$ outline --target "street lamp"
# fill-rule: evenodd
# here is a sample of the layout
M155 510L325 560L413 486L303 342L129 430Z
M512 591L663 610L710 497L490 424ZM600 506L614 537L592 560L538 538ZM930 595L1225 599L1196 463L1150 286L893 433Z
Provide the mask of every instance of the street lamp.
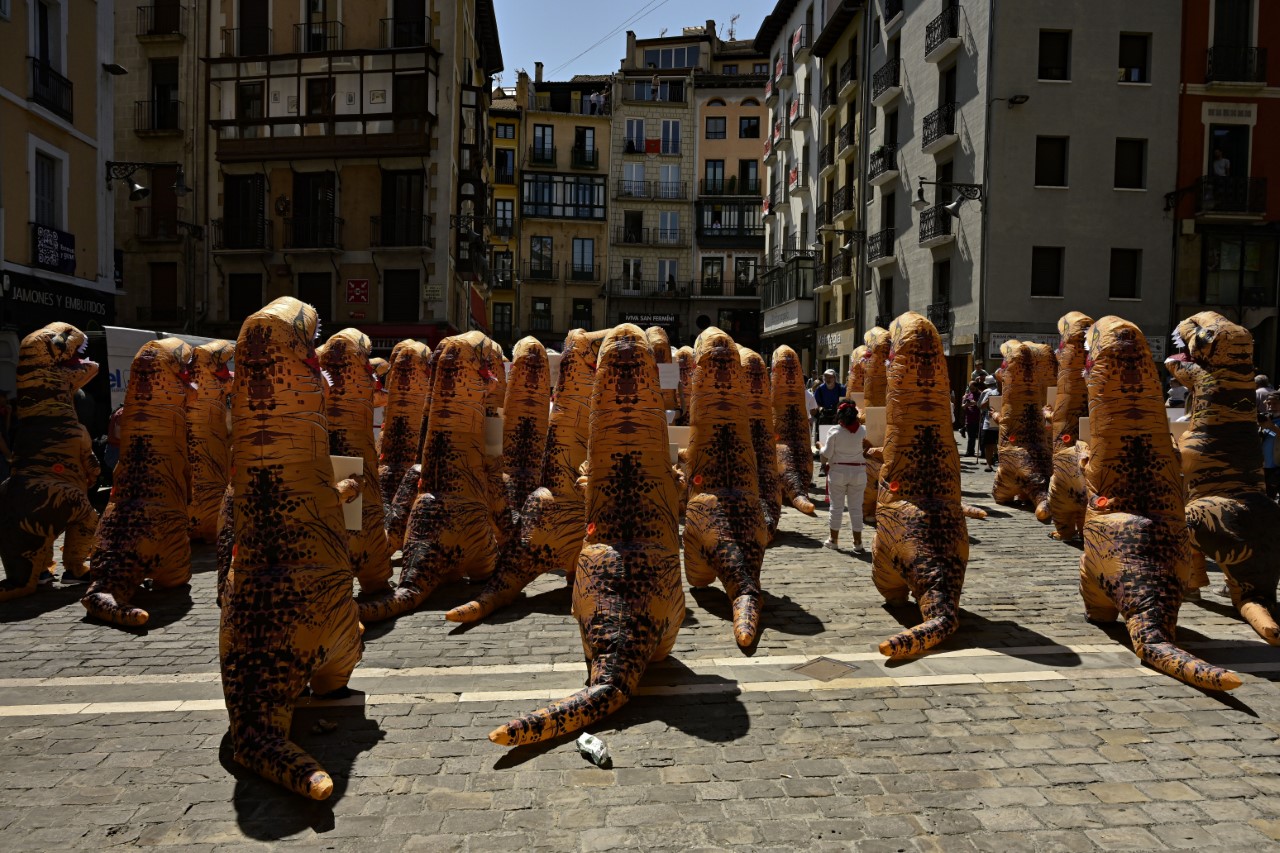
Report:
M916 198L912 203L912 207L917 211L922 211L931 206L929 202L925 197L923 186L928 185L954 190L960 197L944 206L945 210L952 216L958 218L960 208L965 200L980 201L984 196L981 184L932 181L920 179Z
M828 225L820 226L819 231L845 238L845 243L840 247L842 251L851 251L856 243L860 243L866 239L866 231L859 229L839 229Z
M106 161L106 184L109 191L112 186L112 182L118 180L125 183L129 188L129 200L140 201L149 196L151 190L133 177L138 170L174 167L176 171L173 187L174 194L180 197L188 195L191 191L185 180L185 171L182 163L164 162Z

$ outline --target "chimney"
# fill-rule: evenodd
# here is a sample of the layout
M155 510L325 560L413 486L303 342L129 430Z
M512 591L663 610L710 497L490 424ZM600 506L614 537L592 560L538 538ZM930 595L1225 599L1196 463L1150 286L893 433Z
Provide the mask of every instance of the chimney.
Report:
M642 57L638 57L636 53L637 46L636 44L637 40L635 32L628 30L626 34L626 52L622 66L624 69L629 68L644 68Z
M543 74L544 64L540 60L535 63L535 83L539 83L543 82Z

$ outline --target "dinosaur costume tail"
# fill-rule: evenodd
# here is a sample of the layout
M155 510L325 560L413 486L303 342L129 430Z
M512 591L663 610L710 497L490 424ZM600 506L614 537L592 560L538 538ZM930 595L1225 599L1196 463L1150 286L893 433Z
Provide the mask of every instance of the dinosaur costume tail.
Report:
M1265 603L1257 601L1250 601L1239 604L1239 610L1241 615L1262 639L1272 646L1280 645L1280 628L1271 610Z
M1236 673L1208 663L1169 642L1143 644L1135 639L1135 649L1140 659L1159 671L1191 685L1205 690L1226 691L1234 689L1242 684L1242 680Z
M85 596L82 600L83 605L91 616L107 622L126 627L139 627L146 624L149 618L149 613L141 608L119 604L114 595L106 592L94 592Z
M600 684L588 687L564 699L522 717L512 720L489 733L489 739L496 744L508 746L522 745L546 740L584 728L615 712L629 700L630 694L612 684Z
M400 586L395 589L391 595L373 600L358 602L360 621L365 625L397 617L416 609L430 594L434 590L434 586L428 589L421 589L411 586Z
M938 644L950 636L957 630L959 623L958 614L953 610L947 613L929 619L919 625L904 631L880 643L878 648L881 654L892 659L904 658L921 654Z
M962 504L961 507L962 514L967 518L980 519L986 519L988 516L988 512L980 508L968 505Z
M1035 513L1035 517L1042 523L1048 523L1053 519L1050 511L1048 494L1047 494L1039 500L1036 506Z
M816 516L815 504L803 494L798 494L791 498L790 503L796 509L809 516Z
M254 741L252 745L236 749L235 758L237 762L259 775L309 799L320 801L328 799L332 793L334 786L332 779L316 759L296 744L282 737L268 737Z
M732 604L734 636L740 648L750 646L755 640L758 635L761 621L762 605L762 595L740 595L734 599Z

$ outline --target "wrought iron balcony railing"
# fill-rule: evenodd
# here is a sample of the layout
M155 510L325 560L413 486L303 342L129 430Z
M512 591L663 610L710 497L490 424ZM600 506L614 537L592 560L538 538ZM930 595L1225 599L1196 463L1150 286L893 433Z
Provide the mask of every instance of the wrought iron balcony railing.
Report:
M432 219L431 215L398 215L394 217L375 216L370 216L370 246L374 248L406 248L429 247L433 246L433 239L431 235Z
M1267 79L1267 65L1268 53L1266 47L1228 46L1214 46L1207 50L1206 82L1224 82L1265 83Z
M601 269L599 264L572 262L566 266L566 280L572 282L599 282L601 279L600 273Z
M149 205L135 207L135 225L134 236L141 241L177 241L181 235L177 223L185 217L182 207L159 208Z
M900 61L891 59L873 74L872 89L872 98L878 98L891 88L900 86Z
M869 262L895 256L895 228L887 228L868 236L867 241L867 255Z
M1201 176L1196 189L1197 215L1245 215L1260 216L1266 214L1267 179L1259 177L1235 176Z
M960 6L952 5L944 8L941 13L927 25L925 51L926 55L941 47L949 39L959 37L959 16Z
M927 308L927 318L935 327L940 334L948 334L953 330L954 318L949 301L938 301L930 304Z
M420 47L429 44L431 39L431 23L430 18L415 19L401 18L385 18L380 20L380 48Z
M239 57L262 56L272 53L273 35L271 28L265 27L246 27L244 28L223 28L222 33L222 56L227 57Z
M852 192L850 187L847 185L836 189L832 196L830 207L833 217L841 214L846 211L852 210L853 205Z
M340 21L312 21L314 22L294 24L294 50L298 53L316 53L343 50L344 26Z
M35 57L29 57L30 81L30 91L29 100L45 108L69 121L73 121L73 86L71 81L58 72L50 65Z
M185 37L185 8L175 3L144 5L137 6L136 35L140 38Z
M922 145L927 146L947 136L955 133L955 119L956 105L952 103L946 103L924 117L923 124Z
M559 273L559 263L551 260L544 260L538 261L526 260L523 265L522 279L526 281L554 281L558 279Z
M285 240L284 249L342 249L342 237L341 230L345 220L334 215L324 214L297 216L285 219Z
M177 100L148 100L134 102L134 131L140 134L160 134L168 132L177 133L185 129L184 102Z
M939 204L924 210L921 214L919 229L919 239L921 243L953 234L952 228L953 218L946 210L944 205Z
M886 143L878 147L871 155L869 165L869 177L874 178L888 171L897 167L896 157L897 151L897 145L893 143Z
M658 181L654 186L653 197L659 199L678 200L687 198L687 183L683 182L668 182Z
M544 165L555 166L557 162L557 152L555 146L547 145L536 145L530 146L529 153L529 163L536 165Z
M244 218L225 218L214 219L211 223L212 248L216 251L271 251L273 247L272 221L265 217L248 217Z
M599 149L591 149L575 146L571 150L571 165L576 168L583 168L594 169L598 167L599 159Z

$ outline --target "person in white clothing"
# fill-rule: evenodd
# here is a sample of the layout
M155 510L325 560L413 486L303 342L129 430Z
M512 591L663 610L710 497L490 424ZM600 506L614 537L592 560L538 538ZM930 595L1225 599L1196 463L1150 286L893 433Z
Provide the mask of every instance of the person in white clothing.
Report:
M862 542L863 519L862 514L862 503L866 480L864 451L870 446L865 427L860 422L856 403L844 402L837 409L837 424L826 429L820 448L820 454L827 471L827 483L830 511L829 538L823 545L828 549L839 550L839 537L846 501L854 544L853 551L858 554L864 553Z

